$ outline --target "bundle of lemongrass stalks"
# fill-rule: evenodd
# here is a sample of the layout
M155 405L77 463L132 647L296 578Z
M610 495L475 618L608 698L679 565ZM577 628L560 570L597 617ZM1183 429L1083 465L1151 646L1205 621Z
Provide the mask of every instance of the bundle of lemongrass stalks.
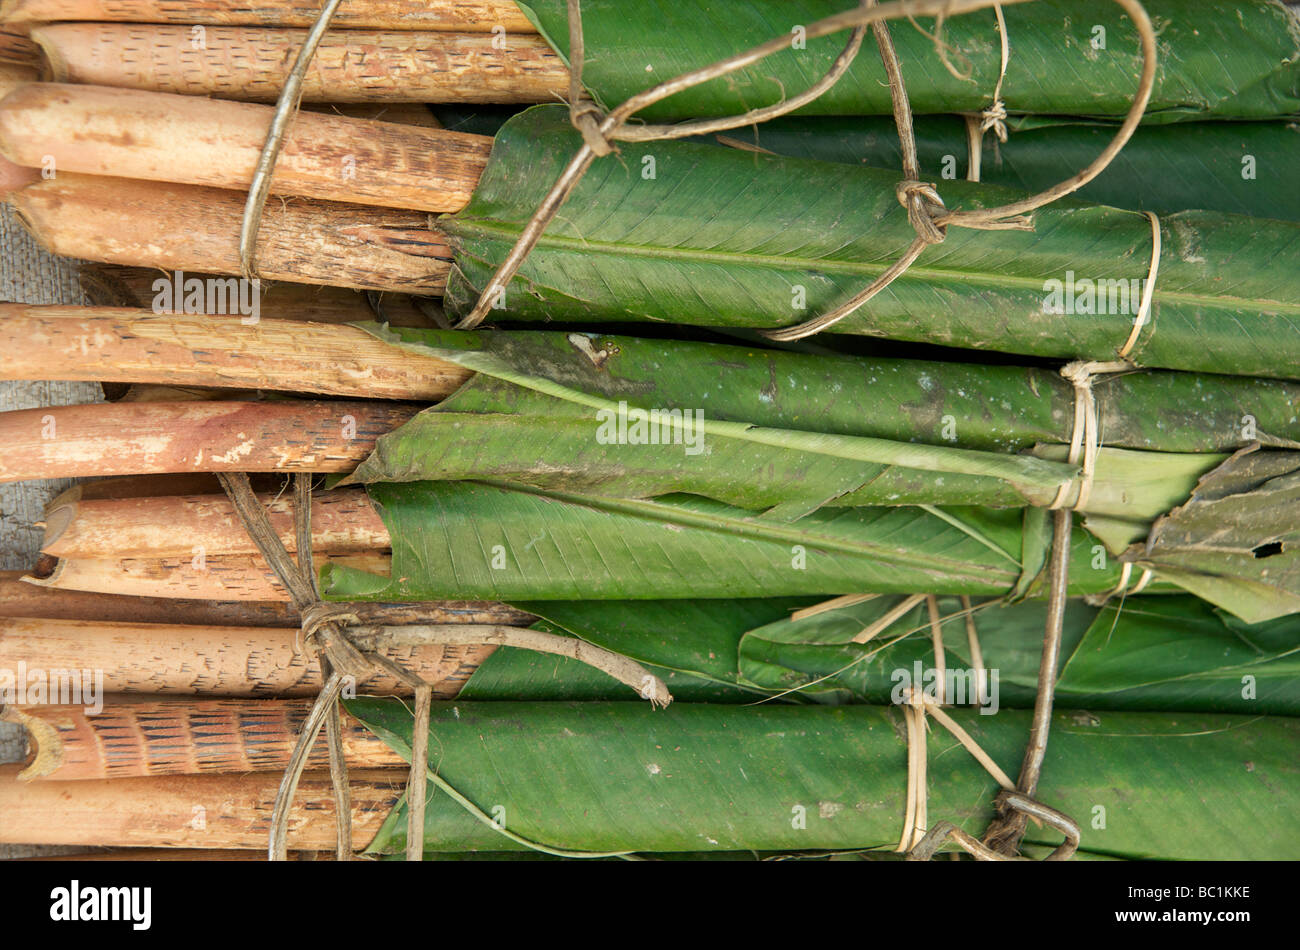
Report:
M783 347L757 334L833 309L881 274L916 236L896 192L898 155L870 126L892 111L884 67L864 51L824 95L780 124L682 142L626 143L592 167L501 294L494 314L516 328L458 331L582 139L557 101L570 96L568 24L563 0L343 3L308 68L256 238L256 281L237 281L246 198L280 91L318 9L280 0L253 9L223 0L2 0L0 4L0 194L43 245L86 262L87 308L0 304L0 379L99 381L107 403L0 413L0 480L77 478L48 505L32 569L0 577L0 715L27 730L28 761L0 769L0 841L231 855L266 849L283 771L306 764L286 824L288 851L307 857L337 846L327 742L294 756L331 669L218 474L240 472L289 555L304 556L289 476L312 475L309 543L321 598L346 604L354 648L380 657L370 675L346 681L336 750L348 766L353 850L411 857L908 851L942 818L977 836L996 816L1031 731L1053 728L1033 797L1077 819L1106 807L1126 820L1081 832L1080 857L1285 858L1300 831L1294 751L1300 712L1300 382L1300 237L1292 204L1266 197L1284 175L1296 97L1296 16L1279 4L1152 0L1162 55L1136 146L1081 197L1036 210L1033 231L957 231L837 330L902 342L876 350L839 336ZM952 206L993 206L1021 196L993 183L1042 188L1085 167L1128 110L1142 59L1130 15L1064 0L948 18L943 44L972 68L960 81L935 56L934 37L894 23L926 162ZM744 0L726 13L587 0L584 90L602 107L770 38L773 23L811 24L841 7L830 0ZM819 37L655 104L649 122L728 115L780 100L831 68L846 38ZM1082 10L1111 34L1112 53L1063 70L1043 65L1088 43ZM1000 849L1039 858L1061 844L1061 831L1035 826ZM1176 155L1188 187L1143 188ZM1213 55L1223 73L1210 90L1193 65ZM1005 167L992 142L1003 120L1013 129ZM941 780L924 779L925 749L946 763ZM791 806L816 805L817 821L791 822ZM1017 128L1039 136L1022 161ZM982 111L1005 115L976 135Z

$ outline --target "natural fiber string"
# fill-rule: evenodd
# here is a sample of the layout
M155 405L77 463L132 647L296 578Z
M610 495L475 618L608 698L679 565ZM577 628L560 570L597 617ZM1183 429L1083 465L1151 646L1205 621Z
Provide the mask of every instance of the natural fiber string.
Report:
M1004 789L996 798L999 807L1022 814L1039 823L1052 826L1063 834L1065 841L1043 859L1049 861L1064 861L1073 856L1080 842L1080 833L1077 823L1068 816L1018 792ZM907 861L929 861L943 844L950 838L957 842L966 852L979 861L997 861L1030 860L1019 856L1010 856L994 850L946 820L935 825L906 856Z
M942 632L942 624L939 614L937 597L932 594L926 596L926 601L928 616L931 632L936 680L936 702L941 705L946 702L945 693L946 663Z
M856 635L851 642L859 644L864 644L870 641L893 624L901 617L926 599L926 595L910 595Z
M1048 571L1049 583L1048 614L1041 657L1031 733L1017 787L1018 791L1032 799L1036 793L1047 744L1068 591L1069 551L1073 522L1073 511L1087 506L1101 444L1099 411L1092 385L1096 375L1132 370L1133 364L1126 359L1111 362L1077 361L1066 365L1060 372L1074 386L1075 410L1067 461L1082 465L1080 476L1062 484L1052 503L1053 541ZM1025 811L1004 807L984 835L984 843L997 853L1014 854L1025 829ZM1149 311L1159 255L1159 224L1151 214L1156 241L1149 276L1135 322L1135 332L1120 354L1126 356ZM1118 589L1122 591L1132 570L1130 564L1124 564ZM1143 589L1151 578L1151 571L1146 571L1137 589ZM1067 505L1070 488L1078 484L1073 502Z
M795 621L805 619L826 612L851 606L877 598L882 595L875 593L868 593L839 596L792 612L789 619Z
M788 48L789 38L784 35L729 58L679 76L633 96L607 114L580 92L583 48L580 0L568 0L571 68L570 118L584 141L525 226L515 244L482 291L472 311L457 325L461 330L477 327L501 295L558 211L597 156L608 153L614 141L656 141L724 131L783 115L813 100L836 83L857 55L866 25L873 27L890 79L891 95L904 155L905 178L896 191L918 236L902 257L863 292L829 314L790 329L762 332L773 340L795 340L816 332L849 315L904 272L929 244L942 242L948 225L988 230L1027 229L1033 226L1024 215L1082 187L1103 170L1128 141L1142 118L1154 83L1156 60L1155 34L1150 20L1139 0L1115 0L1133 20L1141 41L1143 68L1134 101L1113 140L1091 164L1071 178L1039 194L995 208L950 211L945 208L934 185L920 181L910 115L900 69L886 30L876 28L892 18L952 15L1032 0L901 0L880 6L866 0L857 8L808 24L804 36L813 39L852 28L849 42L822 79L791 99L737 116L664 125L627 125L632 115L669 96L749 66Z
M979 183L980 179L982 159L982 146L984 135L991 129L1002 144L1008 141L1007 119L1008 115L1001 93L1009 61L1009 43L1006 25L1001 6L994 6L999 31L1001 56L999 77L994 90L992 104L979 114L965 114L968 144L968 162L967 181Z
M1154 577L1154 572L1148 568L1144 568L1137 583L1130 589L1128 585L1132 575L1133 566L1132 562L1122 562L1120 577L1114 588L1099 595L1095 595L1085 598L1086 602L1093 606L1101 606L1116 597L1124 597L1141 593Z
M654 141L714 133L753 124L783 115L816 99L845 73L858 53L865 33L865 24L854 25L848 43L824 76L804 91L776 105L754 109L740 116L692 121L670 125L626 125L633 114L666 97L757 62L787 45L785 36L725 61L682 75L632 97L608 114L586 96L581 80L585 55L580 0L568 0L567 12L570 41L570 120L583 137L583 143L529 220L512 249L483 290L474 308L458 325L458 329L473 329L481 323L493 303L497 300L596 157L611 153L614 141ZM805 33L809 39L835 31L814 32L815 24Z
M1146 325L1151 322L1150 316L1158 274L1162 245L1161 227L1156 213L1146 211L1152 230L1152 249L1149 266L1130 334L1117 352L1120 361L1073 361L1060 370L1061 375L1074 386L1076 400L1071 440L1067 462L1079 465L1081 450L1083 467L1075 502L1070 507L1078 509L1085 506L1091 490L1096 459L1100 446L1099 423L1092 382L1094 376L1130 370L1135 367L1129 357ZM1054 509L1064 507L1072 481L1063 484L1049 507Z
M906 852L918 845L928 824L928 791L926 783L926 713L933 715L980 763L1004 789L1014 788L1009 778L971 737L940 708L945 701L946 666L942 634L943 618L939 616L937 596L925 594L935 659L936 693L933 701L915 686L910 689L903 707L908 741L908 777L904 826L898 850ZM976 699L987 696L983 675L983 660L975 630L969 598L962 598L973 663L978 671Z
M1067 457L1068 464L1083 466L1078 480L1070 479L1062 484L1049 508L1054 509L1070 508L1079 510L1087 505L1094 479L1096 463L1100 448L1100 421L1092 383L1096 375L1125 371L1133 368L1129 362L1074 361L1060 369L1060 375L1073 385L1075 404L1072 434ZM1066 504L1071 488L1078 486L1073 504Z
M347 683L357 683L377 671L385 672L414 689L416 700L408 791L408 859L422 859L426 783L432 781L463 805L467 802L426 767L432 688L424 680L376 651L395 642L422 644L500 644L565 655L597 668L635 689L654 706L665 706L673 700L663 681L629 658L582 641L541 632L500 626L408 624L391 626L363 622L360 609L365 606L366 620L382 620L387 614L410 614L407 608L331 604L319 601L311 552L311 475L295 475L294 520L298 563L290 556L244 473L217 473L243 527L286 590L299 613L305 646L319 652L324 684L304 722L287 765L273 806L267 853L271 860L287 860L288 815L309 754L323 728L327 730L340 859L350 859L352 850L350 787L342 748L340 698ZM542 852L560 852L498 827L503 835ZM563 852L568 857L607 857L610 853Z
M255 259L256 240L274 172L288 126L299 109L306 72L319 44L342 0L328 0L309 31L279 95L265 141L252 178L241 224L239 251L241 274L247 281L257 278Z
M1075 411L1067 460L1074 465L1082 464L1080 476L1062 484L1050 507L1052 511L1053 539L1048 571L1048 613L1041 656L1030 736L1016 789L1030 800L1035 796L1047 745L1068 592L1069 554L1074 510L1085 507L1090 495L1101 445L1099 412L1093 389L1094 376L1131 370L1132 363L1124 361L1075 361L1061 368L1061 375L1073 385L1075 396ZM1023 810L1001 807L998 816L985 832L984 843L993 851L1008 855L1016 853L1025 829L1026 814ZM1149 293L1153 284L1148 283L1136 324L1150 303ZM1077 487L1073 502L1068 504L1070 488Z
M895 190L899 200L908 209L908 218L917 236L900 259L863 291L829 313L789 328L761 333L776 341L794 341L821 331L849 316L903 274L928 246L944 241L948 225L985 230L1032 230L1032 222L1025 215L1082 187L1102 172L1125 145L1141 121L1154 84L1156 57L1154 30L1142 6L1134 0L1115 0L1129 13L1139 32L1143 57L1143 69L1138 90L1119 131L1097 159L1073 177L1031 197L994 208L971 211L947 211L934 185L919 181L919 171L911 113L898 60L884 22L872 23L889 80L894 116L900 139L904 177ZM998 9L1004 52L1008 49L1004 22ZM1002 81L1000 77L991 114L996 116Z
M1015 789L1009 777L969 734L920 689L913 686L907 692L901 705L906 731L908 758L904 823L897 851L911 853L921 845L928 822L928 802L926 754L927 713L940 722L998 783L1004 791ZM937 599L932 595L910 595L853 638L850 642L867 643L924 600L929 608L929 622L937 658L943 656L942 625L945 619L937 614ZM974 609L968 597L961 597L973 662L977 668L977 698L988 696L984 676L983 659L972 615ZM872 599L879 595L843 595L791 614L792 621L851 606ZM941 660L937 665L941 683L943 664ZM938 697L943 697L940 685ZM952 827L945 822L939 826Z
M987 675L970 598L961 594L960 601L963 611L971 661L976 672L977 680L977 695L982 703L989 698Z
M1162 239L1160 223L1158 217L1154 212L1144 211L1152 226L1152 250L1148 274L1143 288L1139 309L1129 336L1117 354L1124 359L1128 358L1138 340L1142 330L1150 320L1150 314L1157 277L1162 247Z
M913 686L908 692L902 707L907 728L908 752L908 779L903 832L897 850L905 853L917 846L928 825L928 795L926 787L926 752L927 714L932 717L956 739L1004 790L1014 791L1014 786L1009 777L969 734L920 689Z

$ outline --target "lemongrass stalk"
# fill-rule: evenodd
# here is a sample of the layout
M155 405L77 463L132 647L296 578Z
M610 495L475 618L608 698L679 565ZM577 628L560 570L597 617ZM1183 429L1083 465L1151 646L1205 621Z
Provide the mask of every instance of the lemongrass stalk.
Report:
M330 30L323 36L303 81L303 101L350 103L530 103L559 100L568 92L569 72L563 60L536 34L505 35L395 31ZM197 44L192 27L183 25L96 23L59 23L34 28L31 37L44 54L54 81L274 103L307 32L301 29L209 26ZM132 49L134 56L118 55L122 48Z
M0 19L16 23L35 23L74 20L211 25L244 25L310 27L320 15L320 5L306 0L269 0L252 6L243 0L39 0L5 0L0 5ZM331 23L338 28L356 28L492 32L497 26L511 33L536 33L536 29L512 0L353 0L339 7Z
M201 273L240 274L238 243L245 196L234 190L65 173L8 192L7 199L28 231L51 253L95 261ZM451 251L442 235L430 228L427 214L303 199L267 202L259 233L257 263L260 278L370 290L441 294L449 271Z
M35 572L23 578L29 583L53 588L135 596L225 600L288 601L289 595L261 555L225 555L196 549L190 556L166 558L115 558L110 551L98 559L42 558ZM346 555L319 554L314 560L319 567L330 565L383 574L388 573L392 557L379 553Z
M60 171L246 190L261 154L273 111L271 106L105 87L31 82L13 89L0 103L0 152L15 163L35 168L50 162ZM271 186L272 193L441 213L459 210L468 202L486 162L491 140L483 136L303 111L289 127Z
M47 588L23 582L26 571L0 571L0 618L29 618L31 635L36 637L30 662L46 663L40 638L50 634L56 642L63 642L53 633L56 621L93 621L101 623L160 624L178 623L238 627L297 627L300 621L297 614L287 602L228 601L135 597ZM0 634L7 652L16 642L9 627L8 635Z
M0 461L0 482L26 479L181 472L222 471L264 472L277 471L346 472L369 454L377 438L413 416L414 406L368 402L192 402L180 403L101 404L42 408L0 413L0 442L6 446Z
M143 310L0 304L0 379L57 379L294 391L360 398L437 401L453 392L474 373L453 363L393 346L356 327L266 320L251 325L242 317L159 313Z
M228 772L283 771L288 762L312 700L207 699L193 700L109 696L98 710L82 704L52 704L48 702L6 706L3 718L26 728L32 754L19 780L76 781ZM346 715L340 737L348 768L402 767L403 760L375 735ZM329 769L327 745L318 742L308 758L308 769Z
M75 487L55 498L46 508L43 553L62 558L142 558L191 557L196 549L215 555L251 555L259 552L237 517L233 505L224 494L104 499L82 499ZM364 553L389 546L388 531L362 489L340 489L313 495L311 519L313 551L324 554ZM292 493L261 493L257 495L287 551L296 551Z
M73 782L17 782L18 766L0 767L0 842L125 847L159 847L265 849L268 823L280 776L273 772L256 772L243 775L178 776ZM328 850L335 845L334 797L328 773L308 772L301 779L290 810L288 844L295 850ZM407 769L359 771L350 774L351 814L355 845L361 849L372 839L405 786Z

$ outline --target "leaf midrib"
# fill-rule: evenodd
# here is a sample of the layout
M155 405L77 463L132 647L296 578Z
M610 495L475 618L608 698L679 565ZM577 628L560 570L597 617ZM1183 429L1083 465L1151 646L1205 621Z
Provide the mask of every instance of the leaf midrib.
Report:
M684 258L689 260L731 265L767 266L774 269L805 270L869 277L879 276L892 265L892 261L881 264L839 261L783 255L755 254L690 248L685 250L545 234L536 245L569 251L602 253L609 255L665 260ZM1300 302L1293 303L1267 298L1249 298L1230 295L1210 295L1161 289L1158 280L1153 302L1185 304L1218 309L1266 309L1270 312L1300 314ZM986 271L968 271L930 267L913 264L899 280L911 279L953 281L980 284L994 289L1009 287L1043 293L1043 280L1009 275L999 275ZM459 218L442 226L445 232L460 237L478 236L487 238L514 241L520 233L520 228Z
M878 556L925 571L944 571L958 576L973 574L982 577L1000 574L996 568L986 565L974 566L969 562L931 553L916 555L876 542L844 538L776 525L756 519L748 519L715 512L704 512L637 499L623 499L545 489L500 479L480 478L470 482L502 490L548 498L579 506L699 528L737 537L777 543L791 541L826 551L836 551L853 556ZM1017 574L1007 570L1002 577L1013 582Z

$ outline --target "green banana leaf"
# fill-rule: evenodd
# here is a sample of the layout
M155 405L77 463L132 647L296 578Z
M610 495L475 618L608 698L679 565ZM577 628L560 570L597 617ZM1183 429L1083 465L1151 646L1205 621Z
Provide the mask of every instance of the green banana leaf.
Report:
M915 236L895 193L899 172L771 156L684 142L642 144L596 161L508 286L498 320L641 321L728 327L786 327L827 311L861 291L900 256ZM1152 224L1143 214L1063 200L1034 213L1034 232L950 229L945 242L929 247L907 273L834 328L840 332L1057 358L1114 359L1131 335L1152 253ZM1161 218L1162 249L1151 314L1130 354L1138 365L1240 375L1294 378L1300 365L1300 224L1192 210ZM469 310L580 142L563 107L539 106L512 118L497 136L486 172L466 210L438 219L455 249L446 300L449 313L461 317ZM1023 195L997 186L943 181L942 195L950 207L988 207Z
M598 853L893 848L899 838L904 810L907 752L901 712L893 707L674 704L661 712L633 703L434 703L429 740L429 768L479 814L431 784L425 816L426 850L448 852L517 850L522 846L492 825L541 846ZM1300 764L1294 755L1300 719L1186 714L1108 713L1081 721L1069 711L1055 714L1038 797L1078 819L1088 851L1130 858L1286 859L1300 827ZM949 820L978 835L990 817L995 783L947 732L935 727L928 737L930 821ZM954 709L957 720L1005 771L1019 760L1028 730L1029 712L1004 710L992 716ZM400 700L360 698L346 702L347 710L404 757L410 756L412 714ZM391 813L369 850L392 853L404 849L405 806ZM1029 843L1053 843L1051 833L1030 828Z
M594 97L611 108L639 91L784 35L791 35L791 48L723 78L680 93L639 114L649 121L736 114L776 103L808 87L825 74L848 40L847 31L799 44L796 28L854 7L852 0L746 0L718 5L588 0L581 5L586 58L582 81ZM1294 14L1279 2L1227 2L1220 0L1146 0L1144 5L1158 31L1158 68L1147 121L1170 121L1207 116L1247 118L1287 116L1300 111L1300 30ZM1136 31L1119 5L1088 0L1044 0L1004 7L1010 52L1002 94L1009 112L1122 117L1135 95L1141 60ZM995 11L988 9L946 19L941 33L954 68L970 73L967 79L953 75L935 52L933 18L918 18L916 28L903 19L889 23L914 113L979 112L990 105L1000 69L1000 41ZM889 86L870 34L846 75L802 112L828 115L890 114ZM519 6L561 57L569 54L566 0L520 0Z
M961 431L976 444L1006 451L1045 434L1067 440L1072 400L1053 373L1017 368L849 360L712 345L539 333L393 333L367 326L385 340L455 361L477 373L453 395L379 441L375 452L345 481L375 484L372 496L382 510L414 511L410 516L385 514L399 554L394 577L426 573L424 544L418 503L393 501L384 485L433 479L493 481L564 500L571 497L629 515L677 518L683 509L632 502L684 493L731 506L721 522L695 512L688 523L728 531L770 529L793 545L807 541L800 519L824 507L915 506L960 528L961 520L937 507L1049 505L1076 468L1065 466L1063 445L1038 445L1036 457L932 444ZM1222 389L1188 374L1136 373L1105 379L1098 386L1105 436L1145 444L1209 444L1261 435L1260 424L1293 432L1295 387L1274 382L1226 379ZM1277 570L1294 555L1267 564L1218 550L1227 524L1249 549L1273 543L1274 526L1250 514L1265 503L1274 515L1300 504L1300 498L1257 487L1268 502L1250 501L1220 525L1197 522L1182 547L1202 536L1212 540L1193 564L1180 552L1166 562L1152 545L1124 555L1146 567L1163 564L1177 573L1161 575L1254 621L1300 609L1300 573ZM1083 525L1115 556L1146 538L1153 520L1192 500L1199 479L1213 479L1225 455L1137 452L1109 447L1101 451ZM646 413L678 412L679 427L650 444L602 429L620 414L628 426L628 399ZM536 574L526 581L506 569L503 544L500 566L485 573L520 597L564 597ZM814 585L849 583L837 571L804 580L772 591L798 595L846 588ZM382 597L380 583L336 571L337 592ZM589 570L575 596L621 597L619 581L595 583ZM711 596L751 596L755 591L721 580ZM868 421L862 403L881 398L886 421ZM664 584L682 583L662 560L657 575ZM434 597L426 577L403 589ZM918 436L918 441L885 440L863 432ZM484 495L479 517L497 517ZM635 585L637 597L656 597L652 589ZM1024 551L1023 537L1001 550ZM1288 465L1293 452L1269 452ZM1246 405L1265 414L1235 416ZM692 402L723 416L708 418ZM962 586L946 592L986 593ZM1264 439L1289 442L1263 429ZM568 565L555 577L568 584ZM923 584L890 590L931 590ZM1040 409L1043 393L1056 397ZM897 546L889 557L907 557Z
M470 482L375 483L366 487L390 534L393 554L390 577L338 564L325 564L320 575L323 594L330 599L381 601L445 599L534 600L708 598L917 591L985 596L1005 595L1028 587L1041 570L1044 539L1037 531L1025 532L1020 511L970 508L823 508L791 524L755 517L754 513L690 495L643 501ZM1086 530L1076 528L1071 544L1071 592L1079 595L1103 593L1118 584L1121 567Z
M752 702L768 692L742 683L737 660L739 642L745 631L787 618L791 611L817 602L818 598L753 598L729 600L571 601L525 601L517 606L542 618L535 627L554 633L575 636L640 662L665 681L677 702ZM458 700L625 700L610 677L579 661L501 646L480 664L461 689Z
M1083 201L1166 214L1191 208L1300 222L1300 190L1292 186L1300 140L1300 126L1293 122L1203 122L1141 127L1104 171L1073 196ZM1004 144L991 132L983 138L980 181L1039 193L1071 176L1095 159L1115 135L1116 126L1092 123L1061 124L1040 120L1011 124L1012 131ZM892 118L826 117L779 118L718 135L714 141L759 148L784 156L889 169L902 169L898 134ZM927 116L916 119L914 130L922 177L938 183L967 177L969 159L965 119L954 116Z
M789 614L810 600L595 602L529 602L516 605L542 617L538 628L577 637L635 659L666 678L677 701L750 703L763 696L782 702L895 702L904 683L929 684L914 668L936 668L926 606L914 606L868 644L852 643L853 637L900 603L902 596L884 596L793 621ZM1265 715L1300 715L1300 622L1292 617L1249 626L1191 596L1141 597L1096 608L1074 599L1068 603L1063 634L1062 668L1055 694L1066 708L1112 711L1220 712ZM949 703L1032 709L1047 609L1043 603L976 604L974 616L985 668L998 671L989 697L977 696L969 671L973 669L960 600L939 598L946 668L961 673L945 691ZM458 700L622 700L626 689L584 663L503 647L490 655L466 681Z
M643 410L699 410L707 419L755 426L999 452L1024 452L1039 443L1069 443L1074 425L1074 388L1055 371L1035 367L806 353L716 343L538 331L462 331L401 328L361 322L358 326L391 344L460 364L478 374L422 416L424 439L432 439L441 415L452 417L457 428L474 424L473 414L511 413L520 419L511 429L520 430L530 413L565 413L564 402L586 407L588 444L597 425L594 408L624 403ZM1269 379L1137 370L1096 377L1092 385L1105 446L1175 453L1224 453L1258 442L1272 448L1300 448L1300 385ZM449 460L426 461L397 437L380 439L378 451L360 467L354 481L440 478ZM474 463L489 464L484 453Z
M882 372L886 385L877 388L872 363L646 340L604 339L599 351L585 335L491 334L467 348L436 348L437 336L392 335L370 326L386 340L425 340L401 344L479 371L454 394L378 441L375 451L343 483L494 478L545 489L645 498L683 491L756 511L770 509L765 517L791 521L822 506L907 505L1049 506L1077 468L942 443L968 426L976 443L1031 447L1032 426L1015 436L1020 405L1032 416L1042 391L1067 399L1049 372L979 372L983 368L895 362ZM1083 512L1147 522L1187 499L1197 480L1226 458L1220 454L1136 453L1105 447L1098 457L1094 486ZM1117 415L1116 439L1135 429L1134 441L1241 441L1241 416L1194 412L1208 403L1234 406L1233 385L1198 401L1199 380L1185 376L1172 422L1150 418L1151 403L1130 404ZM841 430L871 428L847 413L859 392L864 399L916 398L914 418L929 430L929 437L886 440ZM1267 422L1295 416L1292 386L1262 382L1260 406L1277 405ZM1067 442L1073 422L1059 403L1037 414ZM1131 386L1105 388L1108 408L1134 396ZM895 402L882 429L904 434ZM1065 462L1065 451L1042 446L1038 453ZM656 383L655 367L673 365L673 373ZM1138 385L1138 395L1150 398L1159 388ZM734 370L719 380L718 367Z
M560 358L582 354L551 334L547 351L516 334L509 363L484 349L441 353L482 372L450 397L394 433L344 482L503 477L544 488L603 492L631 497L652 497L678 491L700 494L750 509L776 508L796 516L838 498L842 504L909 503L1020 505L1029 500L1048 505L1078 468L1034 458L796 429L782 429L706 417L704 409L677 408L675 417L646 416L637 435L625 401L570 387L563 367L556 367L559 380L536 373L528 357L546 358L561 343ZM1190 460L1193 479L1208 467L1200 457ZM1147 510L1151 518L1169 507L1157 505ZM739 480L736 472L753 473Z
M547 490L504 482L427 482L369 484L368 495L388 529L393 553L389 576L334 563L321 567L322 594L332 600L391 601L457 599L525 600L709 598L857 593L928 593L1019 597L1045 595L1042 574L1049 542L1044 509L1010 510L962 507L820 508L792 524L697 496L678 495L642 500ZM1157 574L1148 591L1189 590L1249 622L1263 622L1298 610L1294 571L1270 572L1270 557L1202 557L1192 566L1177 558L1169 567L1154 553L1129 558L1134 565ZM1116 588L1122 568L1106 554L1110 544L1085 524L1072 532L1069 592L1077 596L1105 593ZM1207 540L1224 529L1214 524L1203 531Z
M1192 597L1142 597L1098 608L1072 600L1067 609L1062 646L1063 659L1055 694L1058 707L1094 711L1218 712L1263 715L1300 715L1300 621L1293 617L1248 626ZM787 616L742 634L737 643L739 681L770 691L798 690L798 695L827 702L896 702L903 684L922 681L915 673L917 663L931 676L935 661L926 608L921 604L902 616L872 644L854 644L851 638L894 606L901 598L885 597L794 621ZM964 674L945 689L948 699L1001 708L1033 708L1046 612L1045 604L1029 602L1003 607L988 602L974 614L985 669L996 671L996 681L990 680L991 697L976 697L966 672L973 668L960 601L947 597L940 600L946 668Z

